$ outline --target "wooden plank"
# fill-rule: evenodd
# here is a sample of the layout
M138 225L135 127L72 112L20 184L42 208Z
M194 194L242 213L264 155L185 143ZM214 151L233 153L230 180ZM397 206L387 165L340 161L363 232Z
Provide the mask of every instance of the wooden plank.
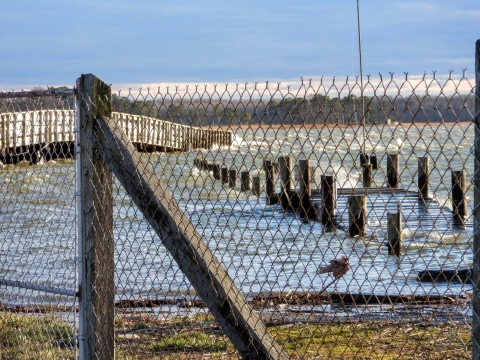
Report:
M81 226L79 244L81 248L80 279L81 283L80 312L80 351L82 359L114 359L114 314L115 292L114 265L113 212L112 174L99 151L97 124L95 118L99 116L111 116L110 87L91 74L81 76L78 83L79 93L80 149L80 162L81 170L80 174L81 190Z
M474 228L473 249L473 294L472 304L473 310L472 339L473 351L472 358L476 359L480 358L480 278L480 231L477 230L480 228L480 40L477 39L475 53L475 72L476 76L475 99L475 130L474 153L474 204L473 208Z
M97 118L100 129L98 135L103 136L100 142L103 148L103 155L110 168L119 180L157 234L182 271L192 284L237 350L244 359L289 359L267 331L266 327L237 288L225 269L216 258L172 195L165 189L146 160L140 156L122 130L110 118Z

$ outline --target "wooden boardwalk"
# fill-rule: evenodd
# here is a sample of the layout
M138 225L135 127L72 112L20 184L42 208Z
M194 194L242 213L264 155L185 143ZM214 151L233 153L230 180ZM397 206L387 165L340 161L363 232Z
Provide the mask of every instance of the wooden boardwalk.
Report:
M74 152L74 143L75 110L38 110L21 112L0 113L0 162L5 163L15 163L25 160L35 163L42 158L48 160L60 157L72 157ZM228 146L232 144L233 138L233 132L228 130L215 130L189 126L144 116L113 112L112 117L119 126L124 130L138 150L151 152L158 151L170 152L175 151L187 151L200 148L208 149L214 146Z

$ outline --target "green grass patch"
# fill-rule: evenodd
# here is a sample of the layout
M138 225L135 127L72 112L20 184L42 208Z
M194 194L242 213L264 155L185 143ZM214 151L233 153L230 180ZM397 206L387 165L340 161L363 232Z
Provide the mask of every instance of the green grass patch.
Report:
M73 358L74 349L73 332L73 328L61 320L51 315L25 314L21 314L6 312L0 312L0 359L7 359L31 360L42 359L62 359Z

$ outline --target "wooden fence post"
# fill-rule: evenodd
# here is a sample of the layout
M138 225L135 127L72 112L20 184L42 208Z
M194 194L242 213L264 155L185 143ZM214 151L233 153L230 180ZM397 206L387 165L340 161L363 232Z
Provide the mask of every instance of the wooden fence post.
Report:
M79 181L81 185L80 192L80 213L79 246L80 312L80 326L79 343L81 359L114 359L114 320L115 298L113 216L112 174L101 154L98 126L96 117L111 117L111 88L92 74L82 75L78 81L78 101L80 140L80 166Z
M265 325L247 302L228 273L213 253L175 199L164 187L151 166L138 154L121 129L116 126L115 122L107 118L98 118L101 129L98 133L104 137L100 143L103 147L103 154L108 165L154 230L181 270L193 286L243 359L288 360L288 355L284 353L267 330Z

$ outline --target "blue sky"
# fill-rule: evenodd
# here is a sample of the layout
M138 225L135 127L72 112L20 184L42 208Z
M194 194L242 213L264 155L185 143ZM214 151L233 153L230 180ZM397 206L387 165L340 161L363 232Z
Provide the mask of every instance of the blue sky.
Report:
M233 1L209 0L105 1L101 0L23 1L4 1L0 26L0 89L14 90L37 85L72 85L81 73L93 73L110 84L203 83L221 83L278 81L325 76L345 77L359 74L356 5L354 0L321 1L317 0ZM364 0L360 2L364 69L364 75L381 73L388 77L390 71L401 75L405 72L418 75L435 71L446 75L450 69L459 75L466 68L470 78L474 78L474 43L480 36L480 2L476 0L397 1Z

